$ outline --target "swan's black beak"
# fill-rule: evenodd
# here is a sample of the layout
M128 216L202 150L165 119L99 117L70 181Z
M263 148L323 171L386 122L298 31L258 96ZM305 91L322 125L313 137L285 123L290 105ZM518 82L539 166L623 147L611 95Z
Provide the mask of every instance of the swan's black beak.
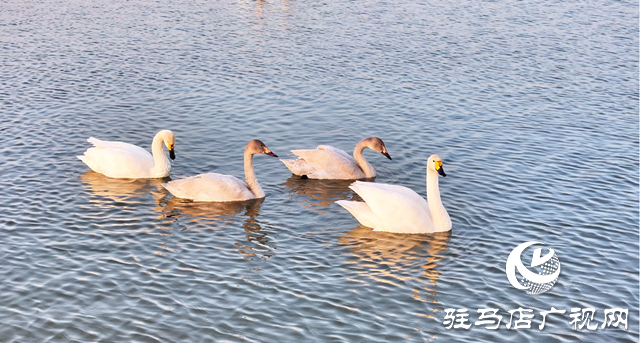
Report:
M382 154L390 160L392 160L392 159L388 152L382 152Z
M276 154L269 150L268 150L264 152L266 153L264 154L274 157L279 157Z
M446 175L443 169L443 168L442 164L440 164L438 169L438 166L436 167L437 169L436 169L439 174L444 177L446 177Z
M169 155L171 159L171 160L175 160L175 152L173 148L173 146L170 150L169 148Z

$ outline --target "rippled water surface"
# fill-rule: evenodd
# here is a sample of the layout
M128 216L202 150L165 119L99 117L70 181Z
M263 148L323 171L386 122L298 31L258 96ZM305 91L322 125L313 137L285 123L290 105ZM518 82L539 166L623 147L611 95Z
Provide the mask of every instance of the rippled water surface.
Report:
M0 4L0 191L2 202L0 214L0 342L308 342L459 342L478 341L611 342L638 341L638 162L638 3L625 1L310 1L24 1L8 0ZM350 152L361 137L382 137L394 161L369 150L364 154L380 174L375 181L405 185L425 196L425 160L435 152L443 158L448 177L439 179L443 201L452 218L453 232L441 236L376 233L361 225L333 201L355 198L345 182L299 180L274 157L256 156L257 175L268 196L263 201L225 205L185 203L171 197L156 180L113 180L89 171L76 157L88 147L87 137L130 142L148 148L155 132L167 128L177 135L173 179L208 171L242 176L242 152L249 139L260 138L278 155L288 156L288 150L330 144ZM514 247L531 239L544 242L556 250L563 267L558 283L548 292L534 297L512 287L504 274L506 258ZM504 317L500 330L444 328L444 308L468 308L476 321L476 308L498 307ZM629 308L629 327L574 331L569 324L571 307L595 307L595 321L601 324L605 308ZM507 330L508 311L520 307L536 311L531 329ZM544 330L538 330L539 313L552 307L568 310L564 316L549 317Z

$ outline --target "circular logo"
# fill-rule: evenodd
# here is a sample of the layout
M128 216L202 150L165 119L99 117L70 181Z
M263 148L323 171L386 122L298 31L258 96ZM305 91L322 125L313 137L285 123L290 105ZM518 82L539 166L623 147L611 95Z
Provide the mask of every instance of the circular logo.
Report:
M526 294L540 294L545 292L552 288L557 281L560 271L560 262L553 248L545 248L549 251L542 257L542 248L537 248L533 251L533 255L530 266L531 270L524 266L521 258L523 253L528 247L538 244L544 245L544 243L535 241L531 241L520 244L510 254L507 260L506 267L506 273L509 281L514 288L527 290ZM516 273L516 269L521 277L519 282Z

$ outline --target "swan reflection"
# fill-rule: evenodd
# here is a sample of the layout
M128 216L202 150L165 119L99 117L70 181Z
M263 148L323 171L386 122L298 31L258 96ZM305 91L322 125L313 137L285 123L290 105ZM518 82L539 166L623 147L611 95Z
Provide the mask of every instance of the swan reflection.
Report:
M79 177L85 188L90 190L95 195L99 197L103 197L117 202L130 204L139 203L135 198L141 197L151 192L156 199L163 197L164 193L159 195L158 192L163 190L161 183L166 182L169 178L159 179L122 179L110 178L93 171L88 171Z
M362 201L358 195L351 191L348 187L354 180L324 180L302 179L298 176L292 176L282 185L287 189L303 196L302 203L303 207L312 209L322 214L326 213L318 209L323 207L327 208L337 200L349 200Z
M187 227L192 227L198 230L204 228L236 227L240 219L245 233L244 238L247 240L234 243L238 252L248 259L257 256L266 259L270 257L275 249L268 236L270 230L264 229L257 219L264 198L238 202L197 202L173 197L168 200L163 198L158 201L156 209L164 219L169 219L173 222L183 219L188 221Z
M158 202L158 206L156 210L161 213L163 217L168 218L180 217L185 215L194 218L198 218L219 219L224 216L231 217L241 214L253 219L258 216L260 207L264 200L264 198L238 202L195 202L175 197L168 200L162 199Z
M359 276L392 286L401 287L413 280L422 283L421 289L414 289L413 297L418 300L432 302L436 292L436 282L441 275L437 268L447 249L451 233L447 232L432 234L419 234L409 235L374 231L370 228L363 226L358 226L339 238L340 244L348 245L354 255L358 257L356 269ZM416 269L420 269L420 274L416 274Z

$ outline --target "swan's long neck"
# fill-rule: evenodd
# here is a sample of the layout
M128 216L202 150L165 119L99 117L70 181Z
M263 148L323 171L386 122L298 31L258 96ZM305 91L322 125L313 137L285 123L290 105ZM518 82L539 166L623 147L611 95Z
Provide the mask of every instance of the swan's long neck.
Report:
M363 150L367 147L367 143L364 139L363 141L359 142L354 149L353 155L355 160L360 168L364 173L366 178L371 178L376 177L376 173L373 167L365 158L363 154Z
M254 194L258 198L264 198L265 194L258 182L254 171L253 164L253 153L249 152L250 151L245 150L244 157L244 161L245 179L247 184L249 188Z
M437 172L427 167L427 176L426 180L427 188L427 196L429 208L431 212L434 225L437 231L450 231L452 224L450 218L442 203L439 190L439 177Z
M170 162L165 153L163 149L164 139L159 132L154 138L152 144L152 153L154 161L154 166L152 169L152 175L161 177L168 176L171 166Z

